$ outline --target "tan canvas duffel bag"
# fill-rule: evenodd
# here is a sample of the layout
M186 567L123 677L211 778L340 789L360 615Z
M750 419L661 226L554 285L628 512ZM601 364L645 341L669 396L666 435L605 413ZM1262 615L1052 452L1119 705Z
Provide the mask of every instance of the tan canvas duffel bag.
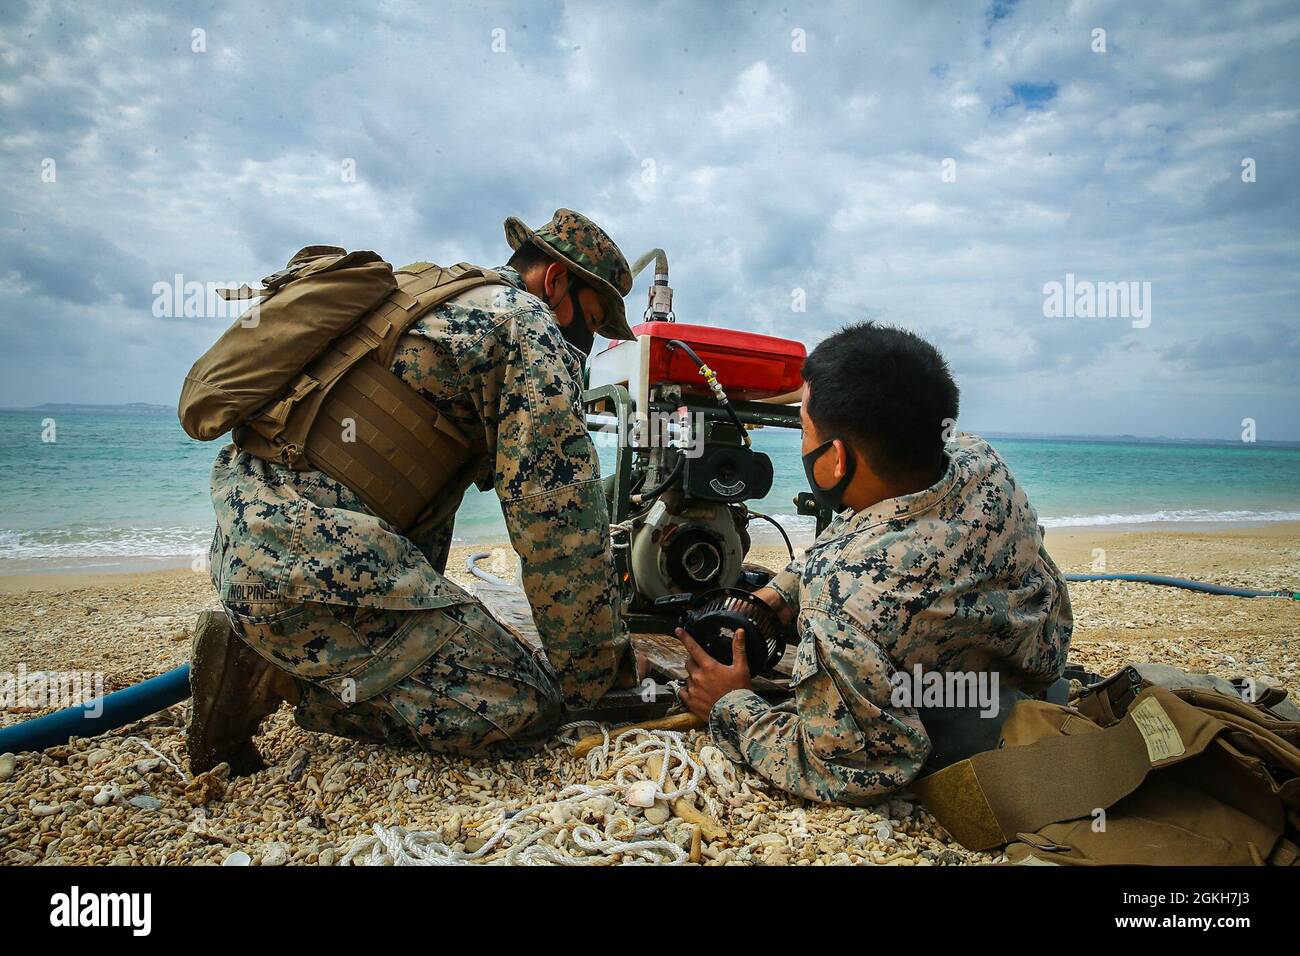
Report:
M915 782L913 791L957 840L970 849L1005 847L1007 860L1015 863L1296 865L1300 849L1300 722L1289 718L1295 710L1283 693L1270 688L1245 700L1228 683L1167 668L1130 667L1081 695L1070 707L1033 700L1018 702L1004 725L999 748L959 762Z

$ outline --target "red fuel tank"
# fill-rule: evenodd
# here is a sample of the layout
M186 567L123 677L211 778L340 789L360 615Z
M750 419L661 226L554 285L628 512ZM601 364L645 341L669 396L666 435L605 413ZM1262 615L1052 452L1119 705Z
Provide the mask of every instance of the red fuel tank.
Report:
M729 397L736 399L755 399L772 397L796 391L802 386L801 369L806 356L805 346L800 342L750 332L675 322L644 322L631 329L638 338L646 337L648 352L648 381L652 384L670 383L682 385L687 390L708 394L709 390L695 363L681 349L669 350L667 342L676 338L689 345L714 371Z

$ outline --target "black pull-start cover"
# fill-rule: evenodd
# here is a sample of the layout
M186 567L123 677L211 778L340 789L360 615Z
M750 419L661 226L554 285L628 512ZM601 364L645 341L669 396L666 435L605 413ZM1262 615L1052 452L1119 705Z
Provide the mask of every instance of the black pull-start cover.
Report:
M746 655L751 675L757 675L770 669L779 661L785 646L784 634L779 618L766 603L749 592L736 588L719 588L700 594L683 616L683 627L710 655L723 664L732 664L732 645L735 632L743 627L745 633Z

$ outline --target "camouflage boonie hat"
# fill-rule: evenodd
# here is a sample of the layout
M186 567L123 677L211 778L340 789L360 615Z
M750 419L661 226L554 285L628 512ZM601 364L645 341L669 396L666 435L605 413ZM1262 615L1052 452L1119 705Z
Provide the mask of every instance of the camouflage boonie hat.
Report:
M562 208L556 211L551 221L536 230L531 229L515 216L505 220L504 227L508 243L515 251L530 240L552 257L568 266L596 290L604 294L607 304L606 320L598 332L607 338L632 340L634 336L627 322L623 299L632 289L633 279L628 263L616 244L601 228L580 213Z

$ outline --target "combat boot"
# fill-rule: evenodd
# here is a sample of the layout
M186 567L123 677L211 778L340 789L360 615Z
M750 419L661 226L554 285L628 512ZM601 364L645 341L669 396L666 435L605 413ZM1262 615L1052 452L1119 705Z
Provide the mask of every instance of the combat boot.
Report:
M264 763L253 741L263 719L276 711L282 702L296 704L299 696L295 678L271 664L246 645L234 634L226 617L220 612L204 612L197 622L191 648L190 680L193 699L186 731L186 744L192 773L200 774L223 762L228 763L233 776L248 775L262 768Z

